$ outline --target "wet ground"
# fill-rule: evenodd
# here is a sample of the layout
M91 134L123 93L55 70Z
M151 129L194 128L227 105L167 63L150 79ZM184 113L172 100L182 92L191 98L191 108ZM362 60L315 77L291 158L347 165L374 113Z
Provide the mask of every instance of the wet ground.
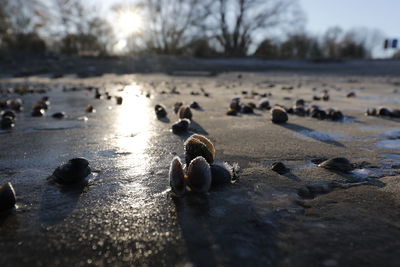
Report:
M39 77L2 80L3 88L14 88L16 84L28 84L47 92L22 95L25 110L17 115L16 128L10 131L0 131L0 183L12 182L17 194L17 209L0 214L0 266L79 266L83 265L110 266L150 265L241 266L398 266L397 254L400 247L400 196L400 138L399 119L364 116L365 108L384 105L395 109L400 101L399 81L389 77L349 77L262 73L230 73L213 77L150 75L107 75L93 78L77 79L73 77L54 79ZM174 198L169 189L168 170L171 160L177 155L183 158L183 142L191 133L200 133L210 138L217 148L217 161L238 162L242 169L239 181L235 184L213 189L205 195L191 194L183 198ZM280 125L272 124L269 111L256 110L255 115L225 116L231 97L241 97L243 102L258 102L261 97L250 92L273 94L268 97L271 103L289 106L298 98L304 98L308 105L317 104L323 108L336 107L346 115L342 123L290 115L288 124ZM49 183L46 179L56 167L69 159L78 156L89 159L93 171L87 186L64 188ZM196 100L203 108L194 112L190 133L182 136L174 135L170 130L177 117L171 108L177 100L188 104ZM345 156L359 167L347 175L318 168L312 159ZM326 184L333 181L346 186L310 197L300 197L298 191L306 185ZM31 107L44 95L49 96L51 104L44 118L30 117ZM123 105L117 105L115 99L95 99L93 90L87 90L89 86L123 97ZM292 170L283 176L274 172L268 167L275 161L283 161ZM168 120L158 121L152 108L158 103L164 104L168 110ZM331 101L312 101L313 95L319 95L323 89L329 89ZM51 114L62 110L69 116L62 120L52 119ZM85 105L94 105L96 113L85 113ZM1 100L17 96L3 91ZM347 92L356 92L356 98L346 98ZM179 94L170 93L174 86ZM292 90L281 90L292 85Z

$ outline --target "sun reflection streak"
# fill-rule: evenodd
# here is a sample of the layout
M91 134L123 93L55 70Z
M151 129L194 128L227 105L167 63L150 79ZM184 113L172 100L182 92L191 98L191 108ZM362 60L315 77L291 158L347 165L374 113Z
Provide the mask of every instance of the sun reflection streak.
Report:
M133 157L128 157L126 163L131 167L145 168L147 166L146 159L147 157L145 152L148 147L149 140L151 136L150 126L149 107L147 100L141 94L141 87L136 84L132 84L125 87L122 97L123 97L123 103L118 111L116 126L117 136L118 134L117 143L118 147L125 152L132 153Z

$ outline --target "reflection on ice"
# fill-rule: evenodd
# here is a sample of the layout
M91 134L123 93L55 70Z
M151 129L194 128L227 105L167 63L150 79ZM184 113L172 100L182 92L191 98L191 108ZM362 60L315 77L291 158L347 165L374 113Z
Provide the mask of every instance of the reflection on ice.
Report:
M132 168L141 168L143 171L147 164L145 151L148 146L148 143L151 136L149 106L146 98L140 96L141 90L140 85L132 84L125 87L122 96L124 100L122 105L118 108L118 112L116 126L117 137L116 144L119 150L133 154L129 157L124 158L125 164Z

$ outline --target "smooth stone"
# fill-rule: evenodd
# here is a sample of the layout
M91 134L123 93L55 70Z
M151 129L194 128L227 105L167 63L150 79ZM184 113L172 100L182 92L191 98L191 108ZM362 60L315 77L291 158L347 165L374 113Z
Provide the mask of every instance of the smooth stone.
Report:
M231 166L226 163L216 163L211 165L210 165L212 177L212 185L220 185L229 184L233 182L234 176L233 178L233 173L232 166Z
M2 118L9 117L13 119L14 120L16 119L16 115L14 111L10 110L6 110L8 111L4 111L2 114Z
M271 170L280 174L284 174L290 171L289 170L282 162L274 162L271 166Z
M262 109L267 110L271 109L271 107L268 99L261 99L259 102L259 109Z
M341 111L331 109L331 111L330 109L327 115L328 118L334 121L344 120L343 119L344 117Z
M119 96L118 97L117 95L116 100L117 105L122 105L123 101L123 98Z
M271 110L272 118L272 122L275 123L279 124L280 123L286 123L288 121L288 117L287 113L283 108L279 107L275 107Z
M199 104L195 101L194 101L190 104L190 108L196 109L200 109L201 108Z
M347 94L347 98L349 98L356 97L356 96L355 92L351 92Z
M244 114L253 114L254 112L253 107L247 104L248 105L243 105L241 109L241 112Z
M304 99L298 99L297 101L296 99L295 106L299 107L300 106L304 106L305 104L305 103Z
M378 109L378 115L381 116L389 116L391 115L391 111L388 109L384 107L382 107Z
M366 115L369 116L377 116L377 112L376 108L370 108L372 109L368 108L366 111Z
M186 119L182 119L172 125L172 130L174 134L181 134L187 132L189 128L190 122L190 120Z
M13 119L10 117L3 117L1 120L1 128L4 129L10 129L15 127L15 123L14 119Z
M189 165L187 170L187 174L188 178L187 183L191 190L198 193L204 193L208 191L209 191L211 184L212 180L212 176L209 163L202 157L200 156L192 160Z
M237 115L237 111L233 109L229 109L226 113L226 115L231 116L236 116Z
M177 114L180 108L183 104L182 102L176 102L174 105L174 110L175 114Z
M230 109L237 111L235 112L239 112L241 111L240 98L234 98L233 100L232 98L230 105Z
M89 105L85 107L85 111L89 113L91 113L95 112L95 110L93 106L91 105Z
M180 119L186 119L184 118L191 120L193 116L192 112L189 106L183 106L179 108L178 114Z
M319 164L318 166L326 169L343 172L348 172L354 169L351 163L348 159L342 157L338 157L336 158L329 159Z
M44 116L45 112L45 110L43 109L34 109L31 114L33 117L40 117Z
M11 183L9 182L6 183L1 185L0 188L0 212L10 209L14 207L16 202L16 198L15 191Z
M311 112L311 116L312 118L316 118L322 120L326 119L327 115L325 111L318 109L313 109Z
M91 173L91 169L89 166L89 161L84 158L75 158L70 160L66 163L56 168L51 177L57 183L66 185L81 182L85 178Z
M65 112L58 112L56 113L55 113L51 116L56 119L61 119L66 117L66 116Z
M155 105L155 111L157 118L165 118L167 116L167 112L164 106L163 106L159 104Z

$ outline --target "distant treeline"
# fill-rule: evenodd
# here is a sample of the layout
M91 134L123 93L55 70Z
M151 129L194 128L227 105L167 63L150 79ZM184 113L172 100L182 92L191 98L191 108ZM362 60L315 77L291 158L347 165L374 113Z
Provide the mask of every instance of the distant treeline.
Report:
M292 0L140 0L132 4L121 3L112 7L107 14L114 14L126 10L132 10L141 16L143 23L141 30L126 37L126 46L123 51L126 54L149 54L206 57L234 57L253 56L269 59L302 59L325 60L353 58L361 59L370 57L372 49L379 44L382 37L380 32L362 29L345 32L336 27L329 29L321 36L312 36L304 31L304 16L297 2ZM89 4L83 0L0 0L0 51L3 55L19 53L44 53L49 52L85 56L98 56L114 54L118 38L112 23L101 15L98 7Z

